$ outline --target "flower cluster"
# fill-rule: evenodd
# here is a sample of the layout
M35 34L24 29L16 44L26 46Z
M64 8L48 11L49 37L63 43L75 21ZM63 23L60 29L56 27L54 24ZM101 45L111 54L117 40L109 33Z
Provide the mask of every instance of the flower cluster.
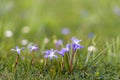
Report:
M39 49L35 43L32 47L32 44L30 47L29 45L29 50L30 52L37 51ZM22 52L20 51L25 49L24 48L20 48L17 46L14 48L10 50L13 51L14 51L18 53L19 54Z
M61 49L60 51L57 51L57 53L63 56L64 56L65 53L70 51L70 44L66 44L66 47Z
M82 41L77 39L77 38L72 37L71 39L71 43L67 43L66 45L67 46L63 48L60 50L56 50L52 49L42 52L45 54L44 58L50 58L51 61L53 57L56 58L58 58L57 54L60 54L63 58L65 54L65 53L69 53L72 49L73 52L76 52L77 49L80 49L84 47L79 44L79 43ZM38 50L39 49L37 45L35 45L31 46L33 45L29 46L29 49L30 53ZM12 49L12 51L16 51L19 55L21 52L21 50L25 49L23 48L19 48L18 46L14 49ZM58 41L60 42L61 45L62 43L62 41Z
M75 64L76 66L76 61L77 61L75 57L75 53L76 54L78 49L82 49L83 47L84 46L80 45L81 40L76 39L78 38L72 37L71 39L71 43L67 43L65 47L63 47L63 43L62 40L58 40L56 43L57 46L55 47L58 49L53 49L47 50L42 52L45 59L44 62L44 66L47 66L47 62L49 58L52 63L54 62L53 59L54 58L59 58L59 56L61 61L57 63L60 65L62 65L58 68L60 71L64 71L62 70L65 69L69 71L71 73L74 69ZM30 55L32 55L30 63L30 68L32 67L36 60L35 57L35 52L40 48L35 44L33 45L29 45L28 48L30 53L33 53ZM18 54L16 58L16 63L15 61L14 68L18 67L17 66L19 61L17 60L19 60L19 56L22 50L24 50L24 48L19 48L17 45L15 49L10 49L13 51L17 52ZM59 48L57 47L62 46ZM43 60L40 61L43 62Z
M79 40L76 38L72 37L71 39L72 43L70 44L71 43L66 44L66 47L61 49L60 51L56 51L61 55L62 55L63 57L66 52L70 52L71 48L74 52L78 49L80 49L84 47L82 46L78 43L82 41L80 40Z

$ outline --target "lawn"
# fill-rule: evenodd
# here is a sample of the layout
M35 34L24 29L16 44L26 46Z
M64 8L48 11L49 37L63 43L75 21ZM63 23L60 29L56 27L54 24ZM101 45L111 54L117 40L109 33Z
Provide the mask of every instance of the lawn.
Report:
M22 1L18 0L1 0L0 3L0 80L119 80L120 78L120 20L120 0L90 0L92 1L86 0L30 0L26 0Z

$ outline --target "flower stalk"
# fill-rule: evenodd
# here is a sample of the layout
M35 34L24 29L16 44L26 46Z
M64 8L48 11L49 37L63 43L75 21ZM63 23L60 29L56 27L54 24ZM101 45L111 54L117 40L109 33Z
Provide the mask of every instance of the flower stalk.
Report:
M34 61L35 51L33 51L32 54L32 58L30 64L31 67L34 63Z
M29 47L30 51L32 54L32 58L30 63L30 67L34 64L34 60L35 52L39 49L35 43L34 45Z
M16 61L14 66L15 70L17 65L18 65L19 53L16 58Z

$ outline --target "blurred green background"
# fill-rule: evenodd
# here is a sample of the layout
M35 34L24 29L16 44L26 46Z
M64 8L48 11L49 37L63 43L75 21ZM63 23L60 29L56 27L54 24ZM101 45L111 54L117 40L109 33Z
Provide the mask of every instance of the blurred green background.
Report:
M8 30L12 31L13 33L13 37L11 38L15 40L17 39L21 39L25 38L30 40L34 40L41 39L45 37L50 37L54 35L55 35L59 38L63 38L65 36L78 36L84 38L86 38L87 37L89 33L93 33L93 34L103 38L110 38L120 34L120 0L0 0L0 40L2 41L6 39L5 35L5 31ZM67 28L68 29L70 33L66 35L62 34L62 30L65 28Z

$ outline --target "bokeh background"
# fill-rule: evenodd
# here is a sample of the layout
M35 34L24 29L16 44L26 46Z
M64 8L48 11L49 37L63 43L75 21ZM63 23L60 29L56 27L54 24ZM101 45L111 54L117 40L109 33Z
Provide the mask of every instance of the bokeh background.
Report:
M0 0L0 41L10 41L11 39L15 41L18 40L27 39L32 41L35 40L35 41L38 40L42 39L45 37L49 37L56 36L59 38L63 38L66 36L75 36L83 38L87 38L90 35L95 35L99 37L100 38L110 38L119 35L120 31L120 0Z

